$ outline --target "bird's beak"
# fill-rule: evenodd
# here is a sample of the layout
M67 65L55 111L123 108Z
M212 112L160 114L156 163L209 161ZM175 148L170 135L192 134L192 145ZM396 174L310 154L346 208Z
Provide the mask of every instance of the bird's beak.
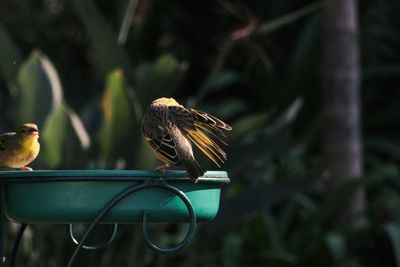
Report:
M29 134L32 135L39 135L39 133L37 129L32 129L34 128L30 129L29 130Z

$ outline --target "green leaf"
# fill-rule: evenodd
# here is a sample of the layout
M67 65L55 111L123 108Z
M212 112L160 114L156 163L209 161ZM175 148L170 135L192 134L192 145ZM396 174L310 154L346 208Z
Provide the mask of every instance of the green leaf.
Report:
M210 89L219 89L236 83L240 81L240 74L236 72L227 70L223 70L225 71L221 71L216 79L212 85Z
M15 82L15 80L21 60L21 56L19 51L13 42L11 38L5 28L0 23L0 72L1 74L7 82L8 86L8 89L11 93L15 93L15 89L13 85Z
M256 188L248 188L243 192L232 197L221 203L220 208L219 215L210 223L202 236L203 242L209 242L214 238L222 236L236 225L247 222L265 210L271 207L283 199L294 193L304 190L310 186L308 182L292 181L289 180L280 182L272 184L267 184L261 185Z
M375 172L370 172L368 176L361 179L354 179L344 184L336 190L335 194L331 194L323 203L318 211L311 219L310 223L321 225L329 221L334 217L336 212L342 207L347 204L349 200L359 188L367 188L376 185L377 183L381 183L383 179L389 179L398 175L398 169L391 166L383 166Z
M280 236L284 237L284 236L288 234L290 227L291 224L295 218L295 215L297 208L294 202L295 201L288 201L283 207L281 212L279 214L277 223L278 223L280 227L279 228ZM300 193L295 194L299 196Z
M139 0L129 0L127 5L120 29L118 36L118 44L123 45L125 44L128 36L129 30L132 24L132 20L134 16L136 8L139 2Z
M159 56L156 61L152 64L144 64L140 65L136 73L137 89L139 96L143 103L145 107L153 100L160 97L165 96L171 96L172 92L177 88L183 77L185 71L185 67L173 56L169 54L164 54Z
M392 243L393 253L395 257L396 261L396 266L399 267L400 267L400 227L399 223L389 223L385 225L384 228L390 239Z
M56 70L50 60L43 54L40 51L36 50L30 54L29 58L22 63L17 75L17 79L18 91L14 97L15 115L15 119L18 124L29 122L34 122L41 126L51 109L62 101L63 97L61 84Z
M395 160L399 160L400 158L400 144L398 141L389 139L389 138L370 137L364 139L364 144L367 149L371 151L375 151L379 153L384 153L388 155L394 159Z
M43 128L41 157L48 166L53 168L78 162L84 150L88 149L90 145L90 139L78 115L64 103L62 86L56 70L50 60L39 51L35 50L31 54L27 60L22 63L17 75L18 89L14 99L16 121L20 124L26 122L34 122L38 124L39 128Z
M350 258L340 262L336 264L334 264L330 267L362 267L363 265L362 266L359 262L358 264L358 259L355 257L350 257Z
M215 88L215 84L223 68L226 59L233 47L234 41L232 40L228 40L223 43L223 44L219 54L217 56L207 76L197 91L196 98L197 102L201 102L209 91L213 88Z
M138 147L139 147L137 151L137 158L135 162L135 168L142 169L152 169L160 163L157 162L159 162L155 156L153 151L150 145L144 138L144 137L140 136L140 141Z
M257 34L261 34L263 35L271 33L285 26L290 24L299 19L319 9L322 7L322 3L318 2L315 2L293 12L288 14L264 23L256 30Z
M288 252L284 250L272 248L273 249L269 249L266 251L261 253L261 256L265 258L269 261L280 262L282 263L296 266L299 260L299 258L296 254Z
M66 144L68 133L67 128L68 118L61 104L60 105L56 105L46 120L42 136L43 141L42 144L42 149L40 155L43 160L49 167L54 168L59 166L62 162L62 157L64 148Z
M297 97L291 104L271 123L264 130L264 134L268 135L272 135L276 134L286 127L288 126L297 118L298 114L303 106L303 100L301 97Z
M135 146L136 148L139 143L137 139L140 128L135 113L134 107L128 93L129 88L122 71L118 69L112 72L108 75L102 101L103 119L103 123L99 133L100 148L102 157L106 162L111 160L113 161L121 158L125 158L133 155Z
M278 224L278 220L274 217L270 211L266 210L263 217L264 221L264 225L267 232L268 238L269 247L272 247L277 250L282 250L283 248L283 242L280 230L280 225Z
M228 46L221 49L227 49L220 52L214 64L206 78L203 83L200 87L197 93L196 100L198 102L202 102L203 98L211 91L215 92L225 87L240 81L240 74L233 71L225 70L223 68L223 64L227 55L228 55L231 48L231 46Z
M117 38L112 29L100 12L92 0L87 0L83 1L79 0L74 0L73 3L80 19L91 41L94 50L95 64L99 69L103 75L107 75L111 71L118 68L131 69L130 65L129 58L125 50L117 44Z
M242 249L242 239L238 234L230 233L225 236L223 241L222 248L222 266L227 267L229 267L240 266L239 261Z
M249 104L244 100L242 99L231 98L227 99L224 99L223 103L225 104L221 105L221 103L220 99L218 99L214 102L209 101L201 103L202 105L197 109L203 110L207 110L207 113L212 114L217 117L225 121L226 120L232 117L239 115L250 108Z
M321 65L321 50L320 45L321 41L321 15L318 13L312 15L304 24L303 28L299 35L299 39L295 47L292 60L290 66L287 84L287 93L280 104L280 108L282 109L296 98L301 96L305 104L301 111L293 126L294 131L301 137L317 139L315 131L320 120L320 106L321 106L319 65Z
M238 120L234 121L231 125L233 129L232 134L229 135L231 141L232 140L237 140L248 141L247 139L252 139L265 125L269 117L269 114L265 112L261 112L259 113L255 113L245 116L240 117ZM246 140L243 140L243 138L246 138Z
M48 166L52 168L56 168L61 166L66 167L73 167L80 166L85 152L89 149L91 140L82 122L77 114L63 102L56 105L52 110L46 120L44 125L41 157Z
M339 261L344 259L346 255L346 249L347 251L346 244L346 240L343 235L337 232L331 232L327 234L326 233L325 240L326 244L331 254L335 260L335 261Z
M306 21L303 28L300 33L299 37L294 49L293 58L290 63L289 74L289 79L288 83L291 89L297 92L302 89L308 89L302 87L312 85L319 82L318 79L318 68L320 60L320 51L321 29L321 18L320 14L315 14Z
M62 103L63 110L64 110L68 117L70 124L70 125L74 132L74 136L75 136L78 142L79 147L84 150L88 150L91 145L91 140L89 135L80 117L76 114L74 110L65 103Z

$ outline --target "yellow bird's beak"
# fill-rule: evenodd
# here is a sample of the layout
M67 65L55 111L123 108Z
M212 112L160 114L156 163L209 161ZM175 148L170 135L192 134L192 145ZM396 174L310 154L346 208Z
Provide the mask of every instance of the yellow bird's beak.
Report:
M29 135L39 135L39 133L37 129L31 128L29 130Z

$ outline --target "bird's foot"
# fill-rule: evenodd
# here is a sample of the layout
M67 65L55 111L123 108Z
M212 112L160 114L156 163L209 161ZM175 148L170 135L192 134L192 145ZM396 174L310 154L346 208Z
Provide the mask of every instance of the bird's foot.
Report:
M163 176L164 174L165 176L166 169L170 167L171 166L167 163L160 165L156 167L155 166L155 170L157 170L161 172Z
M21 167L18 169L28 171L33 171L33 169L27 166L23 166L25 167Z

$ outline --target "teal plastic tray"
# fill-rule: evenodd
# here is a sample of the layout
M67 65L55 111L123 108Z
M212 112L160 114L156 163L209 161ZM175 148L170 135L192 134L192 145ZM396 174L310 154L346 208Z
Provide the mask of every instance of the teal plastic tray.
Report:
M146 183L154 184L162 178L170 185L175 187L185 193L192 205L198 222L210 221L216 216L219 206L221 187L230 182L226 172L222 171L207 171L196 184L188 177L185 171L169 171L163 176L157 171L119 170L74 170L52 171L36 170L38 171L12 171L0 172L0 179L4 179L6 183L6 215L10 220L21 223L89 223L107 203L117 195L131 186ZM148 222L188 222L189 217L187 208L183 202L175 193L154 185L154 187L147 188L133 193L122 200L102 219L101 223L142 223L142 213L147 210Z

